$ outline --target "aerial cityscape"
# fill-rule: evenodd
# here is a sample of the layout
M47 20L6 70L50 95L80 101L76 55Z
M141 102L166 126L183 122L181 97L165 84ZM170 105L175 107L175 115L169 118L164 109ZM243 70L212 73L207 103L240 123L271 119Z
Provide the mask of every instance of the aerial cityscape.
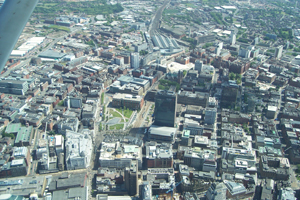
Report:
M0 200L221 200L225 199L240 200L300 200L300 0L84 0L0 0L0 70L0 132Z

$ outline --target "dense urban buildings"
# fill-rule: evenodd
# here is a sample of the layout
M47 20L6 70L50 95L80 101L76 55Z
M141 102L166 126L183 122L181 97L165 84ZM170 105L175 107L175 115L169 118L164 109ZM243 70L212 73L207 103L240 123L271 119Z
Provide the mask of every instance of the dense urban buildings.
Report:
M294 1L195 1L191 2L179 1L88 1L72 2L43 0L38 4L13 50L3 66L0 77L0 199L12 199L68 200L72 199L97 200L145 200L254 199L299 199L300 177L300 88L300 31L299 4ZM1 34L0 43L6 39Z

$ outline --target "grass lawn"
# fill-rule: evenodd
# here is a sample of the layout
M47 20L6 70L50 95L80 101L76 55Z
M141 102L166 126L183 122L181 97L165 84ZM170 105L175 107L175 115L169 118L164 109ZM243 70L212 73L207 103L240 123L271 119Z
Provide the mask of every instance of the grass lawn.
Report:
M116 109L116 110L123 114L125 118L130 118L133 112L132 110L127 109L123 111L123 109L120 108Z
M174 9L166 9L164 12L164 14L175 14L179 12L178 10Z
M63 31L70 32L70 28L62 26L55 25L51 25L47 27L46 25L44 28L51 28L51 29Z
M109 130L119 130L123 129L124 125L125 124L115 124L117 125L113 125L109 127Z
M122 118L122 117L118 112L114 111L110 111L110 115L111 113L113 117L118 117Z
M123 117L117 112L116 111L110 110L110 114L112 114L110 115L111 116L110 119L117 117L121 119L121 121L120 122L124 122ZM112 115L112 116L111 115Z
M197 6L193 5L195 4L189 3L184 4L188 7L195 8Z

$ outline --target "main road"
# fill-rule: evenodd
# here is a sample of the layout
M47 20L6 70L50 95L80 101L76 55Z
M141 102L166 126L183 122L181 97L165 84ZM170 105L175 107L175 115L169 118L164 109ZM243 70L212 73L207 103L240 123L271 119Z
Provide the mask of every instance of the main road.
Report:
M158 9L155 14L151 23L149 27L149 33L151 37L154 33L159 27L159 22L161 18L163 11L165 8L170 2L170 0L166 0L162 3L164 4L160 7Z

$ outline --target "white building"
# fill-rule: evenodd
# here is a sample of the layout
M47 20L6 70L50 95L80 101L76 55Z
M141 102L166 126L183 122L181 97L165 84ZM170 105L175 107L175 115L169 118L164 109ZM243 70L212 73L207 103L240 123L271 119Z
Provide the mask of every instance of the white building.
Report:
M280 59L282 56L283 46L281 45L277 47L276 46L275 53L275 57L276 59Z
M246 49L240 49L239 52L239 56L243 57L244 58L250 58L251 52L250 50Z
M85 130L81 133L71 131L67 130L66 135L66 141L65 145L66 149L66 156L65 154L66 164L67 170L82 169L89 167L91 158L92 148L92 143L91 134L89 130Z
M136 145L124 144L120 144L120 142L114 143L108 143L102 142L101 147L100 153L99 160L100 167L104 167L119 168L123 169L127 167L130 167L132 163L132 160L137 160L138 162L138 168L141 169L142 167L142 148Z
M236 41L236 36L234 32L234 31L231 32L230 41L230 45L235 45Z

